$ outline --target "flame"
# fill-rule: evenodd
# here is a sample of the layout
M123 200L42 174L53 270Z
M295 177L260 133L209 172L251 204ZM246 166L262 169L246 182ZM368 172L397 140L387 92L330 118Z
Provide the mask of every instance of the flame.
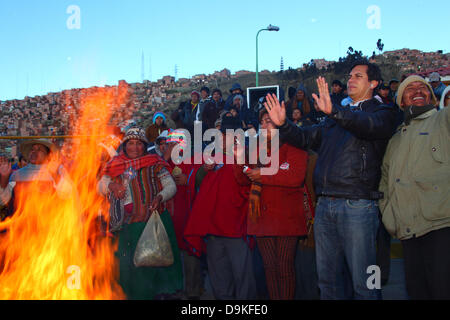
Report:
M74 135L91 135L91 139L76 139L64 143L61 154L72 156L71 161L65 163L72 187L63 199L55 192L53 187L41 182L33 182L15 187L15 214L0 224L0 230L4 230L0 235L0 299L40 300L61 299L65 300L74 299L121 299L125 297L118 282L118 262L114 254L117 248L117 242L100 231L99 215L107 222L108 202L95 191L104 156L103 148L98 146L102 138L110 134L108 124L113 113L127 98L127 86L87 89L82 97L77 122L72 124ZM62 158L56 154L51 157L50 165L61 162Z

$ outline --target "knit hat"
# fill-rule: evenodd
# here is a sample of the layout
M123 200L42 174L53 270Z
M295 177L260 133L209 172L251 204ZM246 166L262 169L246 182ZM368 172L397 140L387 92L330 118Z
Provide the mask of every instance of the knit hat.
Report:
M412 75L408 77L400 84L397 93L396 103L403 111L403 107L401 106L402 98L404 91L408 85L414 82L421 82L427 86L431 94L431 104L435 105L437 104L437 100L434 94L433 90L431 86L425 79L420 76L416 75Z
M240 84L238 83L234 83L229 91L230 91L231 94L234 90L240 89L238 90L242 91L240 92L243 93L243 91Z
M382 83L379 88L380 90L384 89L385 90L389 90L390 88L388 84L386 83Z
M166 143L172 143L174 142L178 144L183 148L185 148L187 145L187 140L186 135L183 129L178 129L174 130L171 130L168 134L167 138Z
M50 140L46 139L29 139L31 140L26 140L22 142L19 148L21 153L28 162L29 160L29 154L33 145L38 144L44 145L46 147L51 151L49 152L56 152L57 148Z
M195 90L191 92L191 96L195 94L197 95L200 100L200 96L201 96L199 92Z
M296 92L297 93L299 91L303 91L303 92L305 95L306 97L307 91L304 85L302 84L300 84L297 89Z
M440 81L440 74L438 72L434 72L430 74L429 77L429 81L432 82L436 82Z
M146 137L145 132L142 128L136 127L132 127L126 131L125 135L122 140L122 145L123 145L128 141L132 139L136 139L141 141L145 144L147 144L149 143Z
M166 119L165 115L161 112L156 112L153 117L152 120L154 124L155 122L155 120L159 117L161 117L165 123Z

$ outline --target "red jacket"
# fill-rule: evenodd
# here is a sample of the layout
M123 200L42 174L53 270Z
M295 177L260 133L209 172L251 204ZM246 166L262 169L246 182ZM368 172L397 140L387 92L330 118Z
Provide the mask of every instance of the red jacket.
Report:
M304 199L303 188L307 165L307 152L291 146L287 144L280 145L279 156L279 169L277 173L273 175L261 175L262 187L260 201L261 216L254 222L249 218L247 222L247 231L249 235L264 236L298 236L307 234L306 223L303 200ZM242 166L235 164L235 174L239 183L243 185L249 185L250 181L242 171Z
M205 246L201 237L208 235L212 235L237 238L246 236L246 225L248 206L248 198L249 186L242 186L238 184L233 173L233 164L224 164L220 169L208 172L204 178L194 201L192 209L184 234L186 240L197 250L197 255L205 251Z

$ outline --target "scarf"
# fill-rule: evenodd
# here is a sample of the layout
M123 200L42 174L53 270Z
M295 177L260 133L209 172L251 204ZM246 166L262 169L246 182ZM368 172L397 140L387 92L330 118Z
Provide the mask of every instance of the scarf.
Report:
M249 209L248 214L250 219L254 222L256 222L261 215L260 206L262 185L260 182L256 182L254 181L251 185L249 197ZM271 156L271 144L269 140L267 142L267 156ZM258 164L253 166L249 165L249 168L253 169L256 168L260 168L264 166L258 161Z
M252 182L250 190L249 199L249 210L248 214L250 219L254 222L255 222L259 219L261 215L260 208L260 201L262 186L262 184L258 182Z
M144 221L148 219L149 214L148 207L156 195L162 188L161 183L157 177L158 172L164 167L170 172L170 165L157 155L153 154L149 154L136 159L130 159L122 152L114 158L104 167L103 174L112 177L114 181L122 183L122 175L128 168L133 167L137 174L135 178L130 181L130 188L133 200L132 211L128 216L124 209L124 205L123 200L115 198L112 192L107 196L110 203L110 231L113 232L119 230L123 223L130 223ZM172 204L169 200L169 204L162 204L161 209L168 208L170 212Z
M107 163L102 173L109 176L113 178L118 176L125 172L128 168L133 167L137 171L144 167L148 167L158 165L164 166L170 172L170 168L166 161L163 160L159 155L153 154L148 154L141 157L135 159L131 159L126 156L122 151L118 156L114 157L111 161Z
M411 120L424 113L436 108L434 105L427 105L425 106L410 106L404 109L404 119L405 125L409 125L411 121Z

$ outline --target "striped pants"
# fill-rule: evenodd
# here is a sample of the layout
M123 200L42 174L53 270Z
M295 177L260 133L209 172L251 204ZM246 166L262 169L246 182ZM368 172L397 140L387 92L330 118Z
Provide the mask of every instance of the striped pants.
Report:
M267 286L271 300L290 300L294 299L295 293L295 257L298 240L298 236L287 236L285 237L257 237L256 240L263 260L266 277Z

